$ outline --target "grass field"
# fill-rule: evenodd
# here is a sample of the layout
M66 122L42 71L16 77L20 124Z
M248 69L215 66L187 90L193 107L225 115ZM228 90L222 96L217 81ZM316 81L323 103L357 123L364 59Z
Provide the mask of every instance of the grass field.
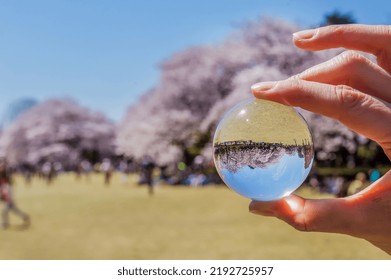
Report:
M154 197L149 197L146 188L136 186L136 177L131 177L127 183L121 183L118 175L114 176L111 187L103 186L103 177L95 175L88 180L83 178L77 182L73 174L59 176L52 186L48 186L41 180L35 178L30 186L26 186L21 178L16 178L14 193L20 208L29 213L32 218L32 226L27 229L20 228L18 217L11 216L12 227L6 230L0 230L0 259L391 259L388 255L363 240L336 234L310 233L298 232L277 219L257 216L248 213L248 200L238 196L223 186L212 186L201 188L158 186Z

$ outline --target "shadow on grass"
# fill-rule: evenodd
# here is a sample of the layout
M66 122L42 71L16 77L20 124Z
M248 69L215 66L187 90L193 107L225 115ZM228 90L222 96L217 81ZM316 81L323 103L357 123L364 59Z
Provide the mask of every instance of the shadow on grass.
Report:
M11 225L5 228L1 228L0 226L0 230L15 231L24 231L28 230L31 226L31 223L29 222L28 222L21 224Z

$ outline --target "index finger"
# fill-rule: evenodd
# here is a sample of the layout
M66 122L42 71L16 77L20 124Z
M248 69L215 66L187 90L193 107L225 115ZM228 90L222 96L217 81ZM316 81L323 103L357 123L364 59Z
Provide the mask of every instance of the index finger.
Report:
M301 31L293 34L293 42L300 48L308 50L321 50L342 47L348 49L361 51L373 54L377 57L379 65L389 72L391 71L391 26L383 25L373 25L351 24L345 25L334 25L308 30Z

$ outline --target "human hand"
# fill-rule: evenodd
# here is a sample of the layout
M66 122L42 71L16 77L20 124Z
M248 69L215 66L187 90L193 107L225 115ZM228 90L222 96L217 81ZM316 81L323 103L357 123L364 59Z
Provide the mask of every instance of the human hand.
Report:
M391 160L391 26L347 25L340 26L329 26L300 32L293 34L293 41L296 46L308 50L320 50L339 47L343 47L349 50L328 61L313 67L295 76L283 81L258 83L252 86L252 91L255 97L269 100L319 113L337 120L359 133L377 142ZM349 197L343 198L313 200L291 195L276 201L264 202L252 201L249 207L252 213L280 218L298 230L341 233L365 239L391 255L391 170L363 191ZM356 50L374 54L377 59L377 64L360 54Z

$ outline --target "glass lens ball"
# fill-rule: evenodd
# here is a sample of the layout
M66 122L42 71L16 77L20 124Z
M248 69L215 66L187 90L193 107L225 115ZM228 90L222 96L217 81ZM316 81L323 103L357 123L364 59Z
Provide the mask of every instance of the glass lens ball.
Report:
M312 137L306 122L296 110L290 107L269 101L251 98L241 102L227 112L218 125L213 140L214 160L217 171L224 182L234 191L243 196L254 200L265 201L276 200L292 193L302 184L308 175L313 162L314 154Z

